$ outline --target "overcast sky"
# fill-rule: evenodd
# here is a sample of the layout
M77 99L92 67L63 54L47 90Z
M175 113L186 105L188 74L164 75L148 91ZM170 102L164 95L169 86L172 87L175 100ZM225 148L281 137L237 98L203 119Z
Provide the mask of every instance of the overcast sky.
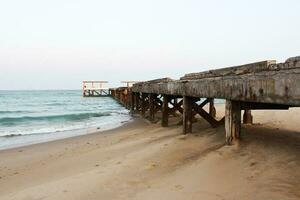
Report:
M291 56L300 55L300 0L294 0L204 0L62 0L0 0L0 89L81 89L81 80L108 80L113 85L119 85L121 80L144 80L165 77L178 78L186 73L241 64L269 59L276 59L279 63Z

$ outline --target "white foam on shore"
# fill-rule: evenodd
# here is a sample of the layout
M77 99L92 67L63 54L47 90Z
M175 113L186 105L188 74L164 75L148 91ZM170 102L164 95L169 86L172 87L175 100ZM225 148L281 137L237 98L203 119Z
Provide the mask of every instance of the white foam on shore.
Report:
M128 115L129 116L124 116L121 120L121 118L117 121L110 123L105 122L101 124L100 122L97 126L86 128L75 129L63 131L51 132L43 133L39 134L17 135L8 136L4 137L0 137L0 150L4 150L9 149L26 146L41 143L48 142L63 139L78 136L96 133L117 128L121 126L125 123L129 122L133 119Z

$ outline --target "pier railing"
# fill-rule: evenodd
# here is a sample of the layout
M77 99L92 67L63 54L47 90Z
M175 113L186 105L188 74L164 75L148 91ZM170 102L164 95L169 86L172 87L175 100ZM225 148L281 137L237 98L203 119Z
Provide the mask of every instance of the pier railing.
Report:
M109 83L106 81L83 81L82 84L83 96L86 97L92 97L103 96L107 96L109 95L108 90L109 92L109 89L104 87L104 84Z

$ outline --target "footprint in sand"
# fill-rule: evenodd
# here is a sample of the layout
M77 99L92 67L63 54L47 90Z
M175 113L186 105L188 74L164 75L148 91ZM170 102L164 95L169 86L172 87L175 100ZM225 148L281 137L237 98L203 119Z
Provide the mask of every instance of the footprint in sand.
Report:
M252 181L254 178L254 176L252 175L250 176L248 176L247 179L248 181Z
M150 166L151 168L155 168L159 166L159 164L155 162L151 163Z
M177 190L182 190L184 187L181 185L176 185L175 188Z
M248 153L240 153L240 157L241 155L243 157L248 155Z
M177 139L181 140L186 140L187 139L186 136L182 136Z

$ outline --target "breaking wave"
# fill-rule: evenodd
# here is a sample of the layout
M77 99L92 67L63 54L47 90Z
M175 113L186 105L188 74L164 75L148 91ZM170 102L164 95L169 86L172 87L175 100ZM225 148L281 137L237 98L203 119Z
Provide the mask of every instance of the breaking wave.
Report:
M96 118L105 116L109 116L112 114L108 113L74 113L72 114L53 115L45 116L33 116L13 117L8 117L0 118L0 125L8 126L17 125L17 124L26 122L26 123L42 121L52 122L61 121L67 122L70 121L79 121L91 118Z

